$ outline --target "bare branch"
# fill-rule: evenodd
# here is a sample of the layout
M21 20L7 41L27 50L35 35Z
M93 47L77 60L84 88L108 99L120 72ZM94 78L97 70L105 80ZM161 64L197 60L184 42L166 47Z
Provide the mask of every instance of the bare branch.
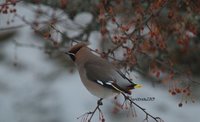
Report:
M126 102L127 99L130 103L131 104L135 105L137 107L141 110L146 114L146 116L144 120L147 120L148 122L148 117L150 117L154 120L156 121L154 122L165 122L159 117L155 117L149 113L147 112L145 108L143 108L132 100L132 98L131 98L125 94L124 93L120 93L124 96ZM131 106L131 105L130 104L130 106Z
M14 30L15 29L21 28L26 26L31 26L32 25L32 26L35 26L35 24L34 24L35 22L29 22L27 23L27 21L25 22L25 24L21 24L21 25L15 25L16 26L4 27L4 28L0 28L0 31L9 31L9 30ZM49 20L45 20L45 21L39 21L39 22L36 22L40 24L46 24L49 23ZM57 20L57 22L62 22L62 21L66 21L64 19L61 19L61 20ZM22 20L22 17L19 18ZM19 17L20 15L17 15ZM31 25L30 24L31 23ZM25 18L24 18L25 19ZM29 24L28 23L29 23ZM60 33L60 32L59 33Z
M103 105L102 100L104 99L100 98L97 102L97 105L93 111L88 112L84 114L79 117L76 118L78 119L83 118L81 119L85 122L91 122L92 119L94 115L98 110L99 114L99 119L103 122L105 121L103 114L100 108L100 106L102 106Z

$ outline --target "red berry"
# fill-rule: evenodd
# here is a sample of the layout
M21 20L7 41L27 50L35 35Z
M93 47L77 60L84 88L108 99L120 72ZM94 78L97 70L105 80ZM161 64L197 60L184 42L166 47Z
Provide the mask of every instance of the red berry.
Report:
M176 95L176 92L174 91L171 92L172 95Z
M181 93L181 90L179 88L175 88L176 93Z

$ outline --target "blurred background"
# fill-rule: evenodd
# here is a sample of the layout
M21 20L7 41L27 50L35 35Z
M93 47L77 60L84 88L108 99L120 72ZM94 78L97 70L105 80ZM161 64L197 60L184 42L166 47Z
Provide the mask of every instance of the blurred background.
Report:
M69 0L51 1L45 0L26 0L22 1L10 0L1 0L0 3L0 122L73 122L82 121L78 117L87 112L93 110L96 106L97 98L91 95L82 84L75 66L71 60L62 52L68 50L74 41L90 41L89 47L94 50L98 49L98 52L104 51L114 46L112 42L107 40L112 38L103 36L104 31L97 20L99 16L95 11L98 0L91 1L89 0L84 1L78 0L71 1ZM199 104L199 83L189 83L189 86L192 86L192 92L193 96L186 97L182 95L172 95L168 92L170 84L162 83L161 78L166 75L165 72L160 73L161 77L157 78L149 76L147 65L148 60L140 57L140 64L132 69L129 75L134 81L143 85L141 89L133 90L132 98L146 98L150 97L155 99L151 101L138 100L134 101L154 116L158 116L166 122L185 122L199 120L200 118L196 113L200 113ZM190 33L192 40L189 54L176 55L177 51L173 51L177 48L173 47L170 54L174 54L173 56L178 57L176 61L176 69L185 70L185 64L191 64L192 78L199 82L199 61L200 57L199 46L199 30L197 30L197 34ZM117 108L112 97L103 101L103 106L101 106L106 122L119 122L123 121L130 122L141 122L145 119L145 114L135 106L136 113L132 116L129 110ZM119 59L123 59L122 48L115 51L115 58ZM110 32L117 26L108 22L106 26ZM97 112L91 121L99 121ZM195 22L199 22L199 16L194 13L192 17L196 18ZM175 78L185 79L185 76L179 75ZM149 30L144 30L143 35L147 34ZM118 98L121 105L123 102L122 98ZM161 60L164 53L159 54ZM152 53L153 57L158 54ZM179 103L184 104L181 108ZM197 24L197 29L199 29L199 23ZM154 121L149 118L149 121ZM164 9L163 15L166 10ZM173 42L169 44L173 45Z

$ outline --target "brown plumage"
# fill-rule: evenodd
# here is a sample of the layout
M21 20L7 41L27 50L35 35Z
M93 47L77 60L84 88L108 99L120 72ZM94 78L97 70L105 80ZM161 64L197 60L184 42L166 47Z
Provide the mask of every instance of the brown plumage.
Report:
M94 95L100 98L104 98L116 94L123 92L124 93L131 94L130 90L141 86L130 81L121 71L117 69L110 63L106 60L98 56L93 54L87 46L89 44L81 42L77 44L70 49L68 53L67 53L76 64L78 68L81 79L86 88Z

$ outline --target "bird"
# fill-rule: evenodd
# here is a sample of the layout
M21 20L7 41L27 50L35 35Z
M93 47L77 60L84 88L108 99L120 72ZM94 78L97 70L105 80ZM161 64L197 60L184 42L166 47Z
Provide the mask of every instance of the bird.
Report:
M129 79L118 69L105 59L102 58L94 54L88 46L90 44L83 42L79 42L73 46L66 52L65 52L72 60L76 65L78 69L81 81L89 92L95 96L101 99L120 94L121 93L131 95L131 90L136 88L140 88L142 86L139 84L137 84L133 82Z

